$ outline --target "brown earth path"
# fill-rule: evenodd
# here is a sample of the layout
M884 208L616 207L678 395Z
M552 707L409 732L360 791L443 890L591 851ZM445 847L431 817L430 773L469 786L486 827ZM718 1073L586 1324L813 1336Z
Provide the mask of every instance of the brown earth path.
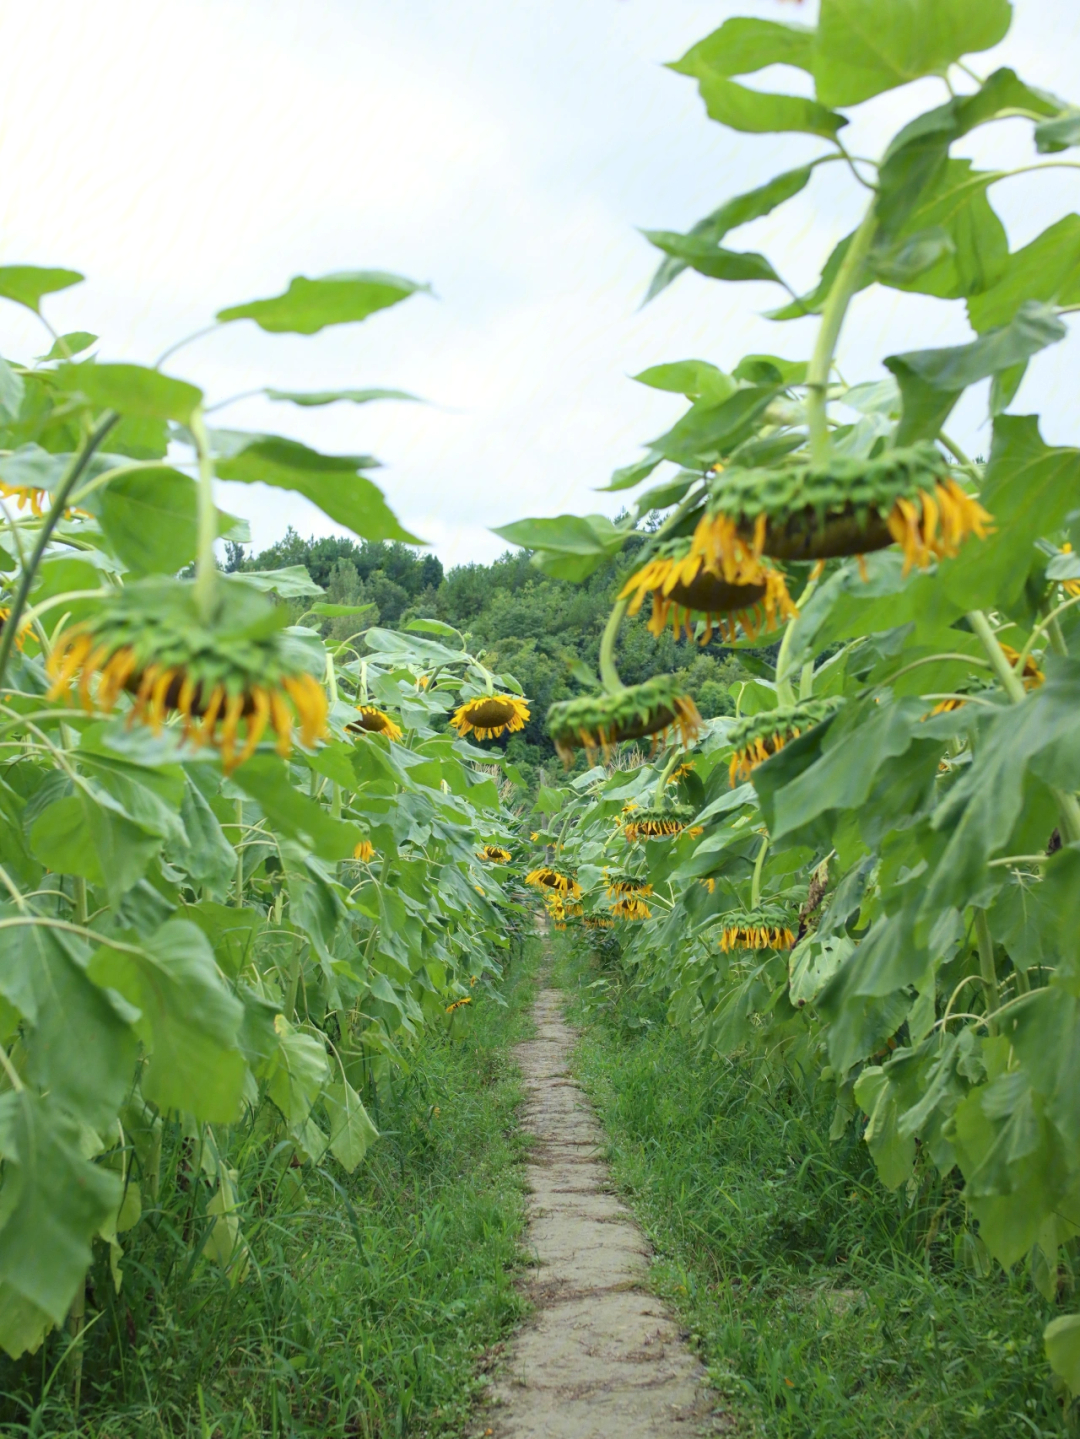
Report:
M537 1261L526 1289L536 1311L513 1342L504 1374L494 1388L484 1431L501 1439L651 1439L674 1435L689 1439L728 1430L704 1384L704 1371L689 1351L664 1305L645 1288L649 1249L626 1207L612 1194L607 1165L598 1157L604 1136L584 1094L569 1076L568 1061L575 1037L562 1016L559 992L543 987L534 1006L535 1036L516 1049L527 1087L523 1127L533 1137L526 1177L531 1191L529 1243Z

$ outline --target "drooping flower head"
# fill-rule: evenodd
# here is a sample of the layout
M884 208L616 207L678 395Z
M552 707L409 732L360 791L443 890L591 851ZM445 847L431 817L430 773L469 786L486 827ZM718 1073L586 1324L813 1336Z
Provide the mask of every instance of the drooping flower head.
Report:
M630 921L640 921L650 919L651 911L648 905L639 897L630 896L618 900L611 908L612 918Z
M15 500L19 511L24 509L29 505L33 516L40 518L43 513L43 502L49 494L45 489L22 486L16 486L0 483L0 498Z
M310 668L319 658L301 635L284 630L288 613L238 578L221 576L219 610L211 626L200 619L192 582L155 577L134 581L103 602L93 618L64 631L49 657L50 699L69 696L73 687L86 711L110 713L123 692L132 696L131 722L139 720L160 731L171 713L181 715L185 742L219 749L226 773L249 758L268 728L276 734L278 754L289 755L297 722L302 744L310 746L327 733L328 698Z
M828 697L766 711L739 721L729 730L728 739L734 750L729 769L731 785L748 779L755 768L766 761L796 737L833 716L843 704L841 697Z
M477 858L491 863L502 864L509 864L512 858L511 851L496 845L490 844L484 846L477 854Z
M695 531L692 544L715 575L745 571L746 555L796 561L863 555L897 542L905 552L905 574L914 566L927 567L934 558L953 557L970 534L983 539L992 528L992 516L959 484L946 459L933 444L926 442L887 451L873 459L832 456L824 467L799 458L771 469L729 467L712 482L707 505Z
M615 922L612 918L596 915L589 915L584 918L584 926L588 929L607 929L614 928Z
M519 697L511 695L482 695L465 701L456 710L450 722L462 737L472 734L479 740L495 739L505 733L515 733L523 729L530 718L531 713L527 703Z
M549 867L540 867L527 874L524 883L542 890L552 890L564 895L568 894L577 900L583 891L575 878Z
M629 842L636 843L646 839L671 838L683 832L695 811L688 805L669 805L663 808L652 807L635 809L625 816L623 826L624 835Z
M631 576L620 593L620 598L632 598L628 613L636 615L648 594L652 596L652 613L647 627L658 639L670 622L676 641L685 629L688 640L693 637L693 618L698 615L706 621L700 643L707 644L718 627L732 644L737 641L736 623L740 624L747 638L755 639L760 632L776 630L778 623L797 615L781 571L753 556L741 542L734 547L734 557L727 567L736 577L714 572L709 566L711 555L703 551L690 536L666 543L661 552Z
M652 887L647 880L622 873L612 871L608 871L605 875L607 894L609 898L617 898L627 896L647 897L652 895Z
M672 675L658 675L640 684L627 687L615 694L606 693L585 696L553 705L548 711L547 724L557 752L567 765L573 762L575 750L584 748L591 762L598 750L608 757L618 742L665 734L670 728L677 728L682 745L688 747L694 743L700 732L702 721L693 700Z
M373 705L358 705L359 718L346 726L349 731L359 733L363 732L383 734L389 741L400 741L404 734L399 725L385 712Z
M726 953L741 950L787 950L794 946L795 936L783 911L771 908L760 908L751 911L734 912L725 916L720 942L720 949Z
M360 841L354 849L353 858L362 863L370 863L375 858L376 852L374 847L370 840L366 838Z

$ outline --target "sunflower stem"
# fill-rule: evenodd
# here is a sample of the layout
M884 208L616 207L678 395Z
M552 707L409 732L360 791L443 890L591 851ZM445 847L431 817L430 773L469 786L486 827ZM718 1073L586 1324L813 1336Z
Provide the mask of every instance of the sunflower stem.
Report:
M793 622L789 621L785 629L777 658L776 675L776 688L779 705L790 706L795 703L795 694L793 685L788 676L788 672L791 667L791 658ZM795 607L799 612L815 593L820 578L811 578L796 602Z
M974 912L974 924L979 956L980 973L986 996L987 1014L992 1015L999 1007L999 993L993 943L985 910L977 907ZM992 1036L995 1032L995 1026L992 1020L988 1020L988 1031Z
M855 232L834 280L823 310L815 347L808 369L806 383L807 391L806 408L809 431L811 460L815 464L824 464L829 459L830 441L827 417L827 391L835 350L848 307L857 289L862 270L877 230L876 193L858 228Z
M198 493L198 542L195 585L196 602L201 621L207 625L213 620L216 606L217 567L213 548L217 537L217 519L213 492L214 470L209 438L201 406L193 412L190 421L190 429L197 453L199 478Z
M238 830L238 844L236 860L235 891L234 905L237 909L243 907L243 889L244 885L243 870L243 849L239 846L243 836L243 800L238 798L235 802L235 817Z
M762 843L755 862L752 879L751 896L751 910L756 910L760 905L762 877L764 862L768 851L770 840L767 832L763 837Z
M985 613L980 610L972 610L967 617L973 630L981 641L997 677L1012 703L1021 703L1026 697L1022 680L1008 660ZM1052 787L1051 791L1058 806L1061 836L1065 843L1073 843L1080 840L1080 805L1075 794Z
M611 694L618 694L625 688L618 673L614 658L614 650L622 620L627 612L629 600L618 600L613 608L606 624L601 641L599 655L599 664L601 679L605 690Z
M679 757L680 751L678 746L675 746L657 781L654 799L657 808L663 808L667 783Z
M0 684L2 684L29 592L52 534L63 513L68 498L96 451L120 418L118 412L107 411L72 458L69 469L52 495L49 510L43 519L36 543L27 565L23 567L18 589L10 607L10 611L0 630Z

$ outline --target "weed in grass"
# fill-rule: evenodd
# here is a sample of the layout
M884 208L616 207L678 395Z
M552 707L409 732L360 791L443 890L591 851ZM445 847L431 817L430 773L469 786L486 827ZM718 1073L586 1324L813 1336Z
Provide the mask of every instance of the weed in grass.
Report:
M789 1439L1011 1439L1076 1433L1051 1385L1040 1336L1051 1311L1023 1269L978 1275L963 1265L962 1201L956 1192L931 1184L890 1195L878 1182L865 1147L852 1127L839 1143L829 1143L827 1107L758 1060L693 1054L683 1037L667 1025L662 1004L623 983L612 965L598 968L564 950L555 977L572 994L572 1015L586 1021L574 1065L608 1132L614 1175L657 1251L652 1278L691 1330L714 1382L732 1402L746 1434Z
M158 1201L125 1240L124 1283L115 1293L105 1252L97 1257L89 1289L80 1414L73 1413L67 1335L53 1334L34 1357L0 1363L0 1429L5 1435L59 1439L90 1434L96 1439L284 1439L288 1436L339 1436L343 1439L460 1435L484 1382L482 1354L504 1336L523 1310L513 1283L523 1218L516 1114L520 1086L509 1048L529 1030L536 941L502 986L507 1008L476 1004L464 1039L426 1037L408 1072L369 1102L382 1136L351 1178L327 1160L315 1170L286 1167L238 1130L227 1161L241 1173L241 1193L255 1196L241 1222L252 1256L247 1276L233 1285L207 1256L199 1185L192 1183L191 1143L174 1135L167 1149Z

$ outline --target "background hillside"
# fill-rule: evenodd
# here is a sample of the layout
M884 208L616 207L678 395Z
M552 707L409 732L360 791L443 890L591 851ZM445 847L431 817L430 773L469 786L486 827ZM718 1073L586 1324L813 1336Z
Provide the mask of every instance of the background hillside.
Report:
M490 667L514 675L532 703L532 719L523 733L503 742L511 758L531 771L554 755L543 721L550 703L581 693L595 683L600 637L618 588L633 567L633 547L580 585L549 578L533 566L526 551L507 552L489 565L474 563L444 571L439 559L399 543L360 542L338 537L305 540L291 527L282 539L261 553L247 556L239 545L229 547L229 569L270 569L303 564L333 604L374 604L370 615L323 621L323 635L344 640L362 623L399 627L417 617L436 618L458 628ZM647 611L623 623L617 661L625 683L636 683L660 671L680 673L705 718L735 711L730 686L748 675L741 658L715 642L703 648L667 634L657 640L646 630ZM293 602L298 616L304 603Z

